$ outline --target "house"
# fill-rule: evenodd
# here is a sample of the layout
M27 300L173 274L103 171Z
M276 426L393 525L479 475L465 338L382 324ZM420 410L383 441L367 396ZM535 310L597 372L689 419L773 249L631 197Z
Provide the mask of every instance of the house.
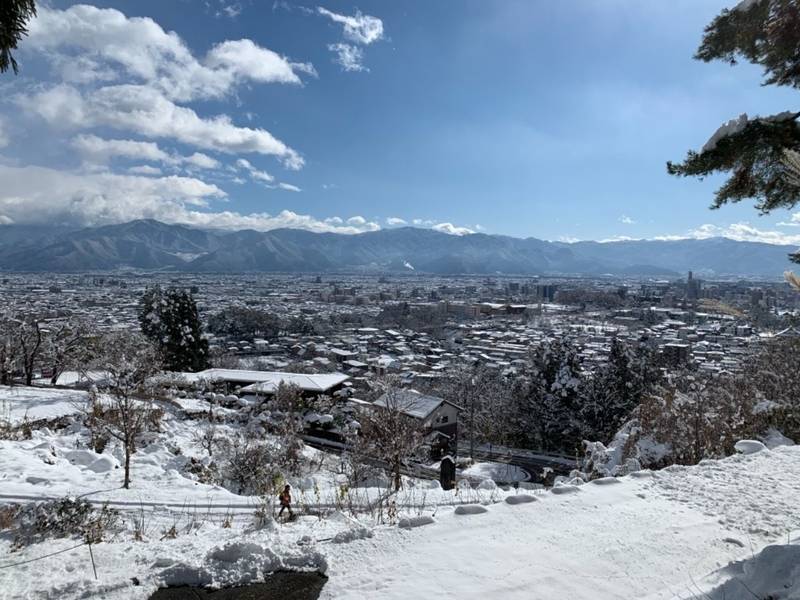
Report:
M398 410L410 417L419 421L426 437L426 442L430 445L432 458L439 458L444 454L450 453L455 454L457 450L458 436L458 413L463 409L457 405L440 397L424 394L411 389L400 389L385 393L374 402L372 406Z

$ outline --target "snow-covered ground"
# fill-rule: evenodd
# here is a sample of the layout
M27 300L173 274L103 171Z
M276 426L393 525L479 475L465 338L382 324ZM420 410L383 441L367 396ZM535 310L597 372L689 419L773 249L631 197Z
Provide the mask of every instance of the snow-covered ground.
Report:
M8 420L13 424L20 424L27 418L30 422L45 419L53 419L78 412L80 407L86 403L88 396L86 392L68 389L52 389L18 386L0 386L0 419Z
M524 483L519 492L499 490L489 483L445 492L435 482L407 479L405 489L385 503L382 518L363 507L386 492L382 477L342 497L341 458L306 447L304 473L292 480L299 518L291 523L254 526L259 498L237 495L222 487L198 482L185 469L188 460L203 454L191 437L201 422L182 419L177 408L166 411L160 434L150 434L133 457L131 490L121 490L120 448L113 444L101 455L85 448L85 431L78 422L60 431L36 430L30 440L0 442L0 504L81 494L97 504L107 501L121 512L122 526L108 541L92 546L99 577L95 581L86 546L24 564L14 564L73 547L81 540L60 538L11 552L12 535L0 533L0 598L70 598L145 599L159 586L171 584L226 585L256 581L277 568L325 571L330 578L323 591L323 598L478 598L493 594L505 598L646 598L707 598L733 600L752 598L746 587L763 597L800 598L800 571L795 578L800 545L775 546L800 535L800 513L795 509L800 492L800 446L782 446L769 450L752 443L739 446L751 453L689 467L674 467L579 485L561 485L549 491L531 489ZM19 389L31 409L43 398L49 415L62 414L53 406L75 406L56 389L44 392ZM473 475L490 476L507 465L477 463ZM134 530L142 531L143 541L135 540ZM165 534L174 527L177 538Z
M765 545L794 540L800 526L800 513L795 509L800 486L800 447L782 447L775 450L652 473L646 472L618 479L599 480L576 488L562 488L562 493L537 494L535 502L514 505L506 503L491 505L484 514L458 515L446 507L438 510L435 524L407 531L383 531L373 538L355 541L338 555L329 558L329 580L322 597L340 599L374 597L393 599L415 597L474 598L492 595L513 599L549 598L594 599L641 598L656 599L701 597L724 584L728 599L750 597L735 591L736 582L723 584L741 569L725 567L732 561L751 561ZM800 598L800 577L791 594L774 598ZM797 548L777 552L797 556ZM773 578L770 585L783 585ZM745 584L759 580L752 576Z

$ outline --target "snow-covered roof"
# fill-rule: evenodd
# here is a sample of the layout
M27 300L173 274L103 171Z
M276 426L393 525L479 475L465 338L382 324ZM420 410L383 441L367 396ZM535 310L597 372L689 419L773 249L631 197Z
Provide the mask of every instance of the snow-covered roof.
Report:
M429 416L440 406L444 403L452 404L442 398L420 393L415 390L403 389L385 393L373 403L374 405L385 408L390 407L398 410L410 416L420 419L425 419Z
M176 375L189 382L196 382L204 380L213 381L226 381L234 383L243 383L252 384L242 388L242 391L256 393L274 393L280 384L294 385L305 391L323 393L348 380L349 376L341 373L319 374L308 374L262 371L254 371L212 368L196 373L180 373Z

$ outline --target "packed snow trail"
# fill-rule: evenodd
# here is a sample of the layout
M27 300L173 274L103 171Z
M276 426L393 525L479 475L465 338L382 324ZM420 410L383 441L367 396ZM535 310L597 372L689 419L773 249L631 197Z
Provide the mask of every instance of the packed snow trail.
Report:
M573 493L540 495L537 501L520 505L493 504L485 514L455 515L450 509L440 510L434 524L408 530L379 532L374 538L355 541L329 557L329 580L321 597L341 599L429 597L461 599L494 596L513 599L563 599L686 598L698 595L712 573L734 560L748 558L769 543L785 542L789 533L800 528L796 503L800 490L800 447L782 447L775 450L704 463L695 467L677 467L654 474L647 472L607 485L590 482Z

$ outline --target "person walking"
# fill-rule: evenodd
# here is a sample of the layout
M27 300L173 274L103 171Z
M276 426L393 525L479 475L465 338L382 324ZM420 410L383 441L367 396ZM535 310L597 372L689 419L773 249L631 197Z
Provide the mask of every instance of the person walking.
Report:
M289 516L289 520L293 520L294 516L291 506L291 487L287 484L279 495L279 500L281 507L278 515L279 519L285 510L288 510Z

